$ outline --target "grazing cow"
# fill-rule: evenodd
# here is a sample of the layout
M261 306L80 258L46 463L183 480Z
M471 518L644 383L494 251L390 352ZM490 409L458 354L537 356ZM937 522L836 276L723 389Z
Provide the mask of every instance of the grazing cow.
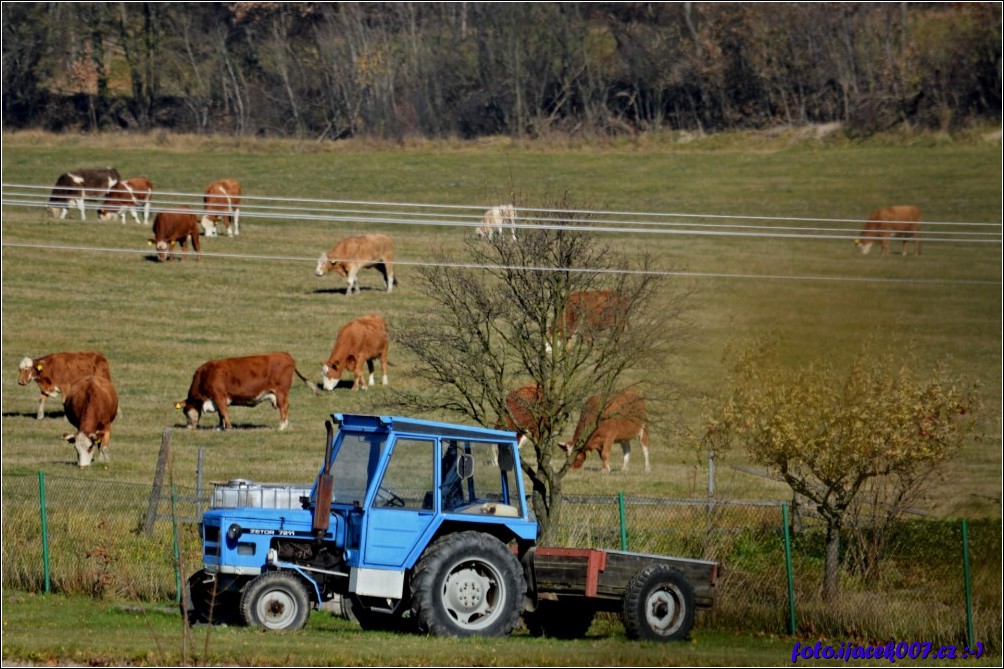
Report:
M81 220L86 220L85 209L85 202L86 198L97 199L102 199L121 178L116 168L101 168L82 169L60 175L52 191L47 207L52 218L65 219L70 207L75 207L80 210Z
M867 254L875 241L879 241L881 248L881 255L889 255L889 240L901 240L903 244L902 255L906 256L908 243L913 242L915 255L920 255L920 241L919 237L920 223L920 212L919 207L908 205L882 207L872 212L860 236L854 243L860 249L862 254Z
M172 256L175 244L180 244L182 251L182 258L187 253L186 244L190 238L197 260L199 260L201 249L199 222L195 214L186 205L178 208L187 211L161 212L156 215L153 226L153 236L147 243L156 247L158 259L162 262Z
M530 438L538 442L550 417L545 415L541 406L542 398L542 388L537 384L528 384L510 392L506 398L507 414L504 418L504 426L507 430L516 432L518 436L518 447L522 448Z
M268 399L279 411L280 419L279 429L284 430L288 425L289 393L294 373L316 394L317 390L299 371L292 356L285 352L273 352L267 354L212 360L201 365L194 374L187 397L184 401L176 403L175 407L182 410L187 419L187 427L192 430L196 428L203 412L208 413L218 411L220 424L218 430L228 430L232 428L229 416L230 405L254 407Z
M47 398L62 393L73 381L86 376L99 376L110 379L109 363L101 352L59 352L34 359L25 357L19 364L18 385L26 385L34 379L40 390L38 402L37 419L44 419L44 405Z
M628 306L627 301L613 290L590 290L570 294L564 309L552 328L545 346L546 353L551 353L553 346L552 341L559 340L563 341L566 350L571 347L573 338L579 336L583 341L591 342L595 332L607 331L623 326L626 322Z
M239 234L239 213L242 190L240 185L235 179L223 179L212 183L206 187L204 197L204 214L201 220L202 225L207 237L213 237L217 236L216 224L222 222L226 229L227 235L231 237Z
M63 435L63 439L73 445L77 453L77 463L79 467L90 466L94 456L94 448L98 449L99 459L109 462L107 447L110 440L111 425L118 413L118 396L110 379L100 376L86 376L73 381L65 390L63 403L65 416L77 431Z
M361 269L372 267L376 268L384 278L387 292L391 292L395 283L393 269L394 252L392 239L386 234L365 234L346 238L340 241L326 253L322 254L318 261L315 271L315 276L321 277L333 270L347 279L346 295L360 291L357 275Z
M646 429L647 417L644 399L633 389L628 389L608 399L602 411L602 417L597 423L597 417L600 413L601 399L597 394L587 399L579 418L572 442L560 445L570 455L574 447L582 446L571 466L576 469L581 467L589 451L599 451L602 462L602 471L610 472L609 458L614 443L621 443L624 455L622 471L626 471L629 465L631 442L636 436L640 439L645 460L645 471L650 471L649 454L649 437Z
M127 223L127 216L130 212L137 224L149 225L152 190L152 183L147 177L137 177L123 180L110 190L106 196L103 204L98 210L98 215L101 220L112 220L116 215L120 216L123 224ZM143 221L140 220L138 211L141 207L143 211Z
M507 224L510 228L512 240L516 240L515 223L516 213L513 204L496 206L486 210L482 218L482 224L476 232L477 237L491 239L497 234L503 234L503 229Z
M382 384L388 385L387 367L388 363L389 337L385 320L377 314L369 314L349 322L340 331L330 355L322 365L322 379L324 390L335 390L344 371L352 372L354 376L352 389L365 388L374 383L374 359L379 358L383 375ZM369 370L369 378L368 385L363 374L364 362Z

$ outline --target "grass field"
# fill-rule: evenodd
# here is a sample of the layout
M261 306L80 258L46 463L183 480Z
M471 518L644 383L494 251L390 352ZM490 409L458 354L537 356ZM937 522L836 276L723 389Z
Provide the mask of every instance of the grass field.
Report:
M862 144L782 135L644 138L595 148L522 145L499 141L458 145L418 144L401 146L212 140L172 137L4 135L2 235L2 469L5 474L42 472L102 481L150 483L163 431L173 427L174 479L192 486L199 448L206 452L205 479L309 482L321 461L325 419L330 412L384 413L393 388L421 388L402 346L391 345L390 387L355 393L342 389L315 397L298 382L291 392L290 430L278 432L278 413L269 406L233 409L234 432L217 432L215 415L203 417L200 430L187 431L173 402L184 398L196 366L209 359L286 349L314 381L341 325L373 310L387 317L392 330L434 312L435 299L415 289L418 268L444 250L462 259L471 228L380 223L312 218L301 203L287 205L301 215L243 216L241 237L204 239L202 261L157 263L145 243L151 230L129 223L48 219L42 207L9 204L11 184L40 186L45 196L59 173L81 166L115 165L124 176L148 175L158 192L197 193L213 179L237 177L247 196L466 206L462 211L430 207L429 211L469 215L513 195L525 207L567 192L582 209L627 212L620 217L640 221L644 212L763 217L738 221L745 225L833 228L828 239L647 232L604 234L602 241L629 255L648 250L661 258L667 294L684 285L694 289L690 333L666 368L640 371L661 391L648 398L658 420L652 431L652 472L600 474L596 458L564 479L565 492L678 497L703 496L707 472L682 434L697 423L697 399L722 389L724 348L772 327L783 335L792 365L823 357L846 363L869 336L917 350L921 375L945 363L955 374L982 381L988 412L980 418L986 439L969 443L950 464L944 484L930 491L925 511L938 516L1001 516L1001 141L994 136L885 138ZM417 664L578 664L709 665L790 663L791 639L733 637L702 629L695 643L679 645L628 644L617 630L569 644L521 637L459 646L454 641L399 637L385 644L338 620L314 615L305 635L264 635L248 629L215 629L204 663L261 664ZM54 608L29 595L4 592L4 653L41 662L54 658L159 664L178 662L182 650L177 617L154 613L148 617L71 599ZM112 463L78 471L72 449L59 438L68 428L59 399L48 402L46 419L35 421L37 391L15 384L18 361L58 350L104 350L122 402L110 448ZM915 203L923 210L927 229L996 231L993 243L925 240L922 256L860 256L849 241L872 208L887 203ZM375 231L391 233L397 247L399 287L387 295L375 270L361 273L362 294L345 297L341 278L313 276L317 257L345 234ZM718 467L717 491L722 497L788 499L786 487L728 466L749 464L736 453ZM98 621L80 632L90 643L36 630L66 627L68 621ZM932 222L990 223L988 228L951 227ZM784 219L833 219L827 224Z
M77 663L93 666L184 666L221 666L738 666L792 666L793 643L813 646L819 639L809 636L788 637L765 634L739 635L702 631L686 642L668 644L628 641L619 625L599 618L585 638L571 641L534 638L519 633L504 639L456 639L376 632L361 632L356 624L334 616L314 614L305 630L290 635L238 627L194 627L186 642L179 615L167 605L114 606L80 599L4 592L3 657L17 657L34 664ZM1000 653L986 649L981 658L965 660L966 666L1000 666ZM960 646L955 660L926 660L924 666L958 665L963 654ZM889 666L889 660L854 660L853 666ZM797 665L822 666L834 661L798 659ZM840 648L841 639L826 639L822 642ZM72 624L73 634L66 634L66 626Z
M931 137L860 144L754 137L567 149L503 143L394 147L213 140L159 136L139 138L5 134L2 180L7 183L49 187L59 173L81 166L114 164L124 176L147 175L159 192L197 193L216 177L235 176L248 196L465 206L472 222L483 206L512 196L525 206L565 192L581 209L765 217L740 223L775 227L826 225L832 240L686 234L606 234L601 241L630 254L642 249L657 253L665 267L683 271L666 279L667 291L686 284L694 289L691 335L667 368L644 371L665 394L649 398L658 417L652 448L654 471L600 476L595 461L566 479L566 491L678 496L702 494L705 476L681 431L696 421L696 398L721 389L724 346L770 327L784 335L793 364L824 356L839 362L851 359L864 338L878 334L897 345L913 342L926 369L946 362L955 373L983 381L990 409L983 423L990 440L969 445L951 465L950 484L932 493L931 510L943 514L1000 514L1001 280L1000 136L955 142ZM313 380L344 322L375 310L397 327L434 309L432 297L415 291L415 273L442 248L461 258L471 228L323 220L303 216L243 217L241 237L204 239L202 262L153 263L146 242L150 229L110 222L47 219L43 208L3 205L3 471L75 474L73 451L58 438L68 426L58 400L48 403L46 420L35 421L35 389L16 386L14 373L20 358L64 350L103 350L109 358L122 406L110 447L112 462L79 475L138 482L151 480L163 429L183 424L172 404L185 396L194 369L207 359L286 349ZM277 412L266 406L233 409L238 430L224 434L213 430L215 416L205 416L200 431L174 431L175 475L179 481L194 481L195 452L205 446L207 481L239 476L267 482L308 480L320 459L324 418L331 412L383 412L389 389L377 387L363 394L340 390L315 398L298 383L291 392L291 430L279 433ZM905 201L920 205L926 221L994 223L997 243L925 242L921 257L858 255L849 240L874 205ZM362 294L346 297L340 277L313 277L316 258L342 236L367 231L392 233L397 248L399 289L387 295L375 270L361 273ZM725 496L784 498L786 491L769 481L720 466L717 492ZM416 387L405 353L391 344L391 387ZM778 218L834 219L842 222L814 224Z

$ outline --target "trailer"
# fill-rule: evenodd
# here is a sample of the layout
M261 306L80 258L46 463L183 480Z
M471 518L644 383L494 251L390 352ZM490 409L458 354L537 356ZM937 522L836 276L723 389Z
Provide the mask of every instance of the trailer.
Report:
M203 567L188 579L182 608L192 622L237 622L279 630L301 629L314 608L336 609L368 629L410 630L441 636L498 636L510 634L522 620L531 634L562 638L582 637L598 611L619 612L630 638L666 641L686 638L694 625L696 610L712 608L720 565L714 561L606 550L538 546L538 527L526 503L516 433L469 426L399 417L334 414L327 424L324 461L311 486L262 486L236 478L214 492L214 506L202 518Z

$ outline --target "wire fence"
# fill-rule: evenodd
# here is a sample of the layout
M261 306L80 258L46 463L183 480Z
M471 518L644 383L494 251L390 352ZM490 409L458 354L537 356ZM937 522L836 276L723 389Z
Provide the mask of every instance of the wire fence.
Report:
M964 562L963 527L961 521L912 520L899 524L877 571L865 576L841 568L839 599L825 602L822 595L826 530L820 520L805 515L785 544L785 507L780 501L692 500L598 496L566 496L562 510L558 543L572 547L588 547L716 560L722 563L714 608L698 619L698 627L851 638L863 641L913 640L963 644L972 639L992 648L1001 648L1002 547L1000 518L968 520L968 581ZM201 547L197 524L212 495L176 485L162 487L56 476L5 474L2 478L2 586L7 588L133 600L176 600L182 580L200 567Z

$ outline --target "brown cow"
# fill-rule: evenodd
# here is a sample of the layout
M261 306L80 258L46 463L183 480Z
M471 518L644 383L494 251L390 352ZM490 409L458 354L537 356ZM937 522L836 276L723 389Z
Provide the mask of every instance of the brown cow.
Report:
M357 275L361 269L375 267L384 277L387 292L391 292L395 283L393 269L394 252L392 239L386 234L368 234L349 237L340 241L326 253L322 254L318 261L315 271L315 276L321 277L333 270L347 279L346 295L360 291Z
M127 223L127 216L130 212L137 224L149 225L152 190L152 182L146 177L137 177L123 180L110 190L106 196L104 202L98 210L98 215L101 220L112 220L116 215L120 216L123 224ZM138 213L139 208L143 208L143 219L141 222Z
M602 462L602 471L610 472L609 458L614 443L621 443L624 455L622 471L626 471L629 465L631 442L636 436L640 439L645 460L645 471L650 471L649 454L649 438L646 427L647 419L644 399L633 389L628 389L608 399L602 411L602 419L597 423L597 417L600 413L601 399L597 394L587 399L579 418L572 442L560 444L567 453L571 454L574 448L582 447L577 453L572 465L576 469L581 467L589 451L599 451Z
M85 202L86 198L97 199L103 199L111 188L120 181L120 176L116 168L101 168L82 169L62 174L57 180L50 197L47 208L52 217L65 220L69 207L75 207L80 210L81 220L86 220L85 209Z
M612 290L590 290L570 294L564 309L552 328L545 346L546 353L551 353L553 348L552 342L559 340L564 342L566 350L571 347L574 337L578 336L585 342L591 342L595 333L622 327L626 322L628 304L624 298Z
M186 416L188 429L195 429L203 413L219 412L220 430L228 430L232 427L229 416L230 405L253 407L268 399L279 411L280 419L279 429L284 430L288 425L289 393L294 372L316 395L317 390L299 371L292 356L285 352L273 352L267 354L212 360L201 365L194 374L186 400L175 404Z
M908 205L882 207L872 212L859 238L853 243L860 248L862 254L867 254L875 241L879 241L881 248L881 255L888 255L890 240L896 241L901 240L903 244L902 255L906 256L908 243L913 242L915 255L920 255L920 243L919 234L921 217L919 207Z
M354 376L352 389L365 388L374 383L374 359L379 358L383 375L382 384L388 385L388 376L387 372L389 343L388 331L385 320L377 314L369 314L349 322L340 331L330 355L322 365L322 377L323 387L327 390L335 390L344 371L352 372ZM369 381L368 385L363 374L363 365L364 361L369 371Z
M195 214L186 206L181 206L178 211L168 212L161 212L156 215L153 226L153 237L147 242L156 247L158 258L162 263L172 256L175 244L180 244L182 251L182 258L187 253L186 244L190 237L197 261L199 260L201 249L199 222Z
M79 467L90 466L94 456L94 447L98 448L99 459L109 462L107 447L110 440L111 425L118 413L118 396L110 379L100 376L84 376L69 384L64 393L64 414L78 432L65 434L62 439L74 445L77 455L77 463Z
M542 390L539 384L528 384L510 392L506 398L507 414L504 418L504 426L507 430L516 432L518 436L518 447L522 448L531 437L535 441L539 441L549 418L543 411L541 404L542 400Z
M101 352L59 352L34 359L26 357L19 364L18 385L26 385L33 380L37 383L40 393L38 404L37 419L44 419L44 405L47 398L62 393L73 381L86 376L99 376L110 379L109 363Z
M212 183L207 186L204 193L204 214L201 220L202 225L207 237L213 237L217 236L216 224L222 222L226 229L227 235L231 237L239 234L239 213L242 190L240 185L235 179L223 179Z

